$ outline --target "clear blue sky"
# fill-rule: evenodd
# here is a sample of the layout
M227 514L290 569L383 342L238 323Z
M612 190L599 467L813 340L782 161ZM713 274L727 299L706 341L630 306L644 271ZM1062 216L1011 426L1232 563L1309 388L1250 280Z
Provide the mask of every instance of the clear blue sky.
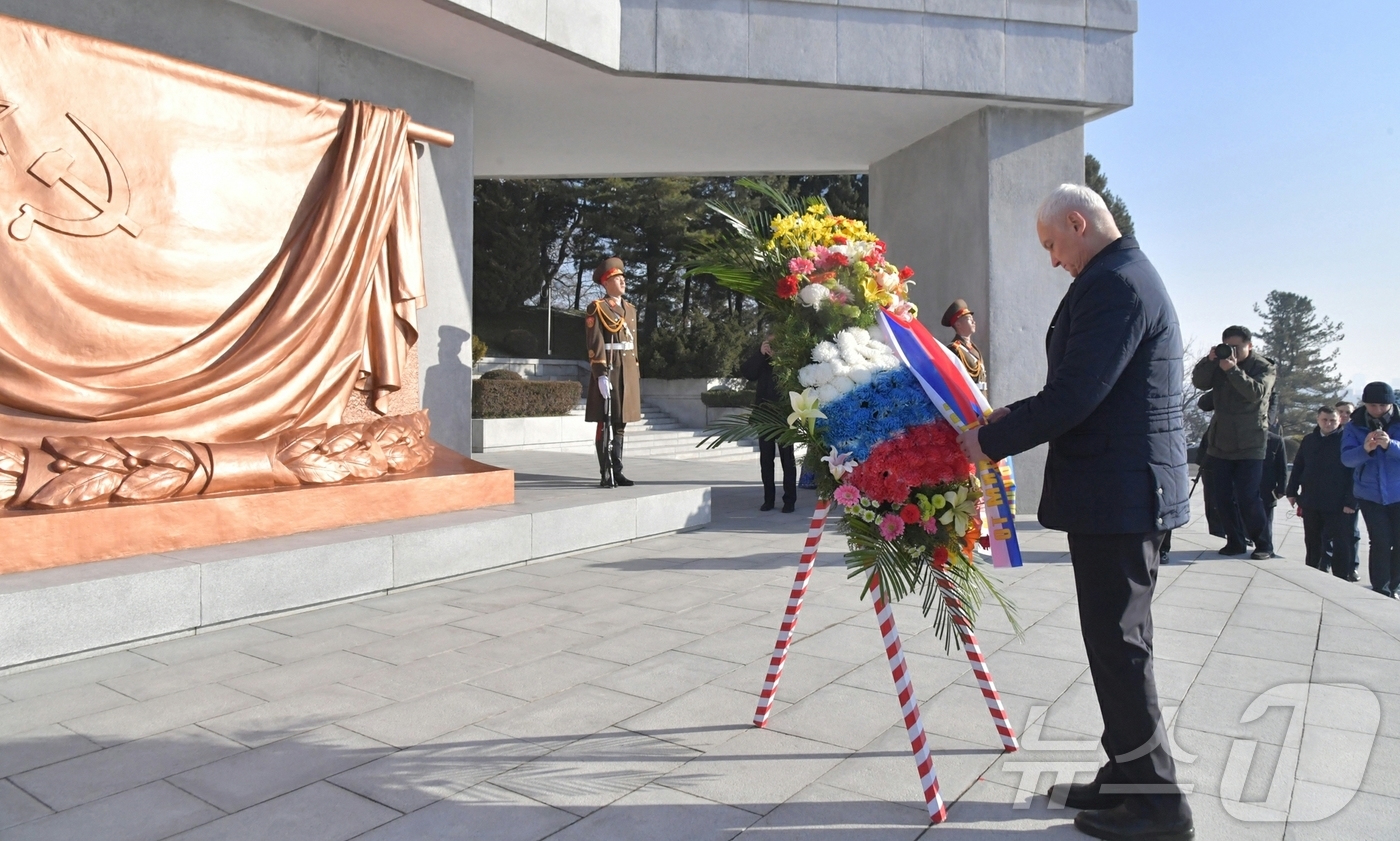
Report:
M1382 378L1400 387L1400 2L1339 0L1141 0L1139 30L1135 38L1135 105L1092 123L1086 128L1086 150L1100 158L1112 189L1128 203L1143 248L1159 269L1173 296L1186 338L1203 351L1231 323L1260 326L1252 307L1275 288L1310 296L1320 312L1345 325L1339 363L1344 379L1356 385Z

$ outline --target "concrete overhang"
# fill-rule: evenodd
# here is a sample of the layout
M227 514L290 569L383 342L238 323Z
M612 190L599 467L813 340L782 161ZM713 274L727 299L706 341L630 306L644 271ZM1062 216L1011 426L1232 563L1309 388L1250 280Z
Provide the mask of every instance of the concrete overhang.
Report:
M1069 110L1091 119L1132 104L1132 33L1136 28L1136 0L795 0L242 0L245 5L468 79L475 85L473 152L477 177L570 177L624 175L831 172L856 172L987 105Z

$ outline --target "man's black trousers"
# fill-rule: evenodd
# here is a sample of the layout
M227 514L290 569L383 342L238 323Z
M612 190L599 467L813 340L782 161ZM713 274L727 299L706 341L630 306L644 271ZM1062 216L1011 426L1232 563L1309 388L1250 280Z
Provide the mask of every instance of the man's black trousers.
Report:
M1166 532L1139 534L1091 535L1071 533L1068 537L1074 571L1082 634L1104 724L1102 743L1109 758L1110 772L1104 781L1120 785L1143 786L1155 811L1170 812L1180 805L1174 766L1161 716L1153 669L1151 601L1157 577L1160 548Z
M1264 461L1260 459L1229 460L1211 456L1213 479L1219 488L1217 496L1226 513L1225 524L1229 532L1226 542L1242 548L1246 537L1254 542L1256 550L1272 551L1273 547L1270 541L1267 527L1265 507L1259 491ZM1239 509L1238 521L1228 515L1228 507L1232 502ZM1244 533L1238 532L1242 523Z
M1387 595L1400 594L1400 503L1385 505L1367 500L1360 500L1361 511L1366 523L1370 543L1369 554L1369 576L1372 589Z
M775 454L780 457L783 473L783 502L785 507L796 503L796 471L794 449L793 445L778 445L776 441L760 439L760 462L761 476L764 489L764 502L768 505L774 504L776 493L774 463Z
M1346 514L1340 511L1331 512L1315 508L1302 508L1306 564L1324 571L1330 570L1336 577L1349 578L1356 566L1356 537L1357 513Z

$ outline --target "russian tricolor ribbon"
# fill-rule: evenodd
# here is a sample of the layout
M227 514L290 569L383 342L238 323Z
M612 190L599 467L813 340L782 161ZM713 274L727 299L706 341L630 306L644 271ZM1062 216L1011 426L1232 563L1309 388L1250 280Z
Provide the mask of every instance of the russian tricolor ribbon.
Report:
M905 319L883 308L878 314L878 320L891 346L906 367L916 378L930 400L954 429L961 433L981 425L991 410L991 406L959 360L914 318ZM1014 475L1009 457L999 462L984 461L978 464L977 469L988 519L993 565L997 567L1017 567L1023 564L1016 534L1014 512Z

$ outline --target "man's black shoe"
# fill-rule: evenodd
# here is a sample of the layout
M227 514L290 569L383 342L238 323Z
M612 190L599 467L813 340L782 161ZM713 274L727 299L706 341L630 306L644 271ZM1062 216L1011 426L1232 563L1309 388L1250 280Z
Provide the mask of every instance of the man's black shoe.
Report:
M1124 802L1124 795L1105 794L1100 792L1100 782L1096 781L1084 784L1077 783L1052 785L1046 793L1052 803L1060 803L1072 809L1087 810L1109 809Z
M615 480L618 487L630 487L635 484L633 481L627 478L619 471L615 471Z
M771 511L775 506L774 502L770 501L765 501L760 507L759 511Z
M611 477L612 476L604 475L601 480L599 486L601 488L614 488L615 486Z
M1352 582L1359 582L1359 576L1356 571L1352 571L1346 578L1347 581Z
M1195 836L1192 819L1189 815L1167 819L1136 813L1125 804L1107 809L1082 811L1075 816L1074 822L1077 829L1090 836L1108 841L1191 841Z
M793 513L795 510L795 503L784 503L784 504L781 510L782 513Z
M1253 560L1265 560L1273 558L1274 556L1273 552L1269 550L1256 550L1249 556Z
M1228 556L1238 556L1247 553L1247 548L1240 544L1228 542L1217 554Z

